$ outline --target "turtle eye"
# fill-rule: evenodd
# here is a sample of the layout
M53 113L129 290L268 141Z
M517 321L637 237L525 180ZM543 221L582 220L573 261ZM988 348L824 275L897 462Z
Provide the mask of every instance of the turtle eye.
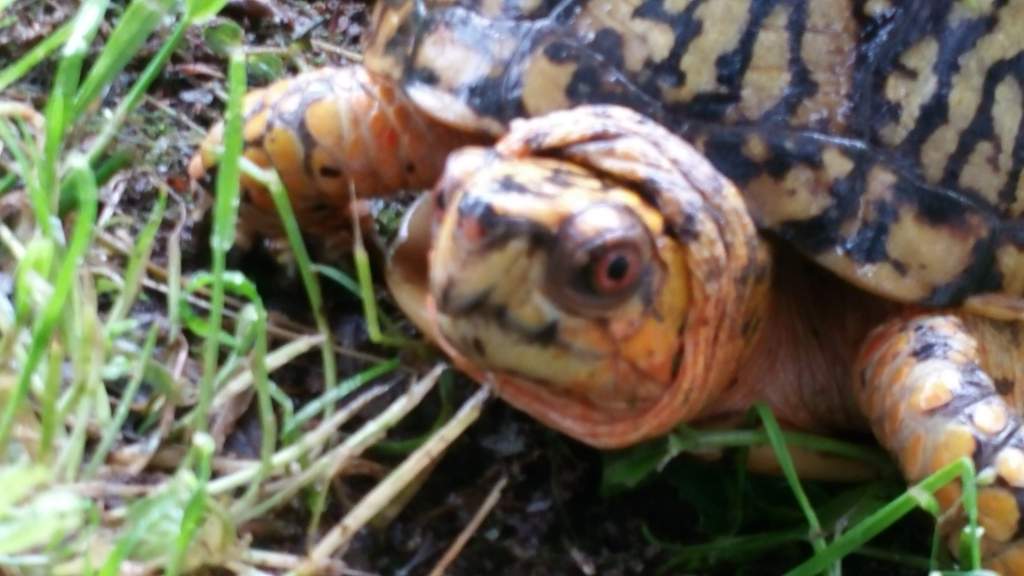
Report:
M594 315L606 312L622 304L634 295L650 274L653 242L641 221L627 208L609 205L599 205L572 216L560 227L555 246L549 258L546 285L547 294L560 306L584 315Z
M642 266L641 255L634 245L613 246L602 254L597 254L590 272L590 279L591 287L594 293L609 296L613 296L621 292L628 292L634 287L640 275L639 273Z

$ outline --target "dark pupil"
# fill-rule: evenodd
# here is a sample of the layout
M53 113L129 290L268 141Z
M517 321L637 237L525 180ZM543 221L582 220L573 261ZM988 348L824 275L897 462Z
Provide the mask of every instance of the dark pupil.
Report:
M620 281L628 276L630 264L629 259L623 255L617 255L608 263L606 272L609 279L616 281Z

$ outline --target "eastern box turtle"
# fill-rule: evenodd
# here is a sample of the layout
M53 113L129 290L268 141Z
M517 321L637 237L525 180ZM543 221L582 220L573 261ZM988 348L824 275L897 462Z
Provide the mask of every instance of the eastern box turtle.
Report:
M965 455L992 478L978 493L986 565L1005 574L1024 574L1024 433L1021 429L1024 268L1024 0L383 0L377 3L363 65L308 73L251 93L246 103L245 156L280 173L306 232L326 235L345 227L351 186L362 198L434 185L434 192L412 210L389 265L389 283L402 308L465 372L490 385L506 400L560 431L598 447L623 447L664 433L680 423L728 422L760 399L791 427L827 432L869 428L898 461L907 481L916 481ZM246 227L272 235L275 224L270 202L256 183L246 180ZM214 129L190 168L196 177L214 163L220 129ZM944 510L954 507L961 489L954 484L937 493Z

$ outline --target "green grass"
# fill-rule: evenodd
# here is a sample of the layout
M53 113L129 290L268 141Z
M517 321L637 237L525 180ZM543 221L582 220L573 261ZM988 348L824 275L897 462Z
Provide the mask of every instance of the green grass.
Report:
M768 407L759 404L751 411L761 429L717 431L697 431L683 427L661 440L611 455L606 459L603 490L608 494L631 489L665 468L681 455L739 449L736 465L740 480L733 494L712 496L732 481L724 476L711 481L705 493L697 490L686 500L697 509L713 540L706 544L679 546L650 535L650 539L671 550L670 559L663 567L665 571L706 566L730 559L756 557L789 545L797 550L807 545L812 552L807 559L784 573L788 576L841 575L843 558L853 553L929 571L929 575L991 575L981 567L980 536L977 525L977 480L972 460L960 458L888 500L872 496L877 490L892 492L892 478L902 487L898 472L879 451L823 437L782 431ZM915 509L925 510L938 521L942 514L933 493L957 480L964 487L961 504L968 521L961 531L959 556L962 566L954 566L946 556L937 522L933 535L930 557L922 557L913 553L871 548L869 542ZM748 489L742 451L762 445L770 445L781 467L784 483L799 514L783 514L769 523L778 527L772 531L741 534L743 501L739 493ZM837 495L825 490L818 508L813 504L793 464L788 445L837 456L875 468L885 480L842 491ZM772 516L762 507L754 506L747 515ZM679 475L692 480L706 472L684 473ZM721 512L731 505L738 513L730 519L730 512ZM708 505L709 497L716 505Z
M0 136L5 154L0 192L27 197L30 209L0 225L4 271L15 277L14 299L0 296L0 366L0 399L0 483L0 569L6 573L119 574L130 568L176 574L194 571L200 564L260 571L262 562L301 567L304 557L252 547L237 531L241 523L272 514L300 494L324 494L324 482L376 444L433 389L440 371L416 382L375 418L351 427L355 413L388 390L388 384L373 384L401 367L396 360L379 360L339 381L335 357L338 352L323 312L318 281L281 187L271 186L291 239L318 333L273 339L269 315L252 282L226 267L226 253L233 243L237 216L241 105L246 86L246 55L242 46L233 47L228 62L227 127L215 194L210 270L182 277L177 235L158 232L171 226L167 187L154 178L153 207L132 227L132 214L100 219L100 189L117 169L128 165L116 139L187 33L217 13L226 2L131 1L125 6L86 0L73 18L0 72L0 87L8 88L40 66L54 67L52 86L43 113L0 98ZM259 457L219 471L215 463L222 455L215 421L251 402L259 415ZM275 370L319 347L327 389L299 410L270 377ZM96 133L88 134L104 93L153 38L163 39L132 84L113 104ZM178 465L163 475L151 470L148 483L137 485L129 479L161 453L180 454ZM391 486L407 486L429 462L421 459L388 476ZM449 420L464 428L479 414L479 397L461 417ZM319 525L323 503L308 506L310 530ZM189 379L181 369L190 361L202 367L198 379ZM161 242L168 259L162 267L151 259ZM371 502L360 507L364 517L383 504ZM102 40L97 33L104 20L112 26ZM441 444L428 442L434 460Z
M310 261L280 179L241 160L241 100L246 88L246 54L242 45L229 46L226 127L215 193L210 269L183 277L179 237L159 230L179 227L182 201L155 178L150 210L103 220L102 192L114 173L133 164L116 145L120 134L189 31L214 17L226 1L133 0L124 5L84 0L74 17L0 71L0 94L42 66L52 71L52 84L42 111L0 97L0 194L23 194L29 208L0 224L0 272L14 278L13 298L0 297L0 572L30 574L109 574L145 570L176 574L195 571L200 564L235 571L312 573L342 550L352 536L418 480L479 415L486 388L453 410L448 386L442 383L442 408L427 433L404 441L385 441L386 434L422 402L445 372L440 366L417 380L398 358L420 343L403 339L377 307L368 256L360 240L355 249L355 279L336 268ZM665 567L725 565L740 552L748 558L790 543L806 554L790 574L839 574L844 556L858 554L937 571L951 567L935 545L929 558L869 546L872 538L917 507L938 515L933 491L952 481L962 480L968 525L964 532L964 569L979 574L973 465L960 460L890 499L869 498L858 486L822 503L798 476L785 448L796 444L885 467L877 452L831 440L781 431L768 410L756 409L757 429L697 433L682 429L661 442L610 457L604 480L609 491L632 488L685 453L769 444L778 454L792 501L784 527L760 533L739 533L738 506L706 507L709 541L697 545L657 541L670 557ZM237 222L238 176L244 170L265 183L283 222L315 326L307 333L282 337L251 280L226 266ZM339 375L338 353L320 294L322 278L360 295L371 339L397 356L369 360L353 374ZM332 526L323 526L329 480L353 461L378 455L405 459ZM304 502L310 543L305 554L255 547L240 528L245 522L267 518L294 501ZM251 403L259 416L259 457L241 461L224 458L217 424ZM309 352L318 350L325 388L299 408L272 377L277 370ZM406 392L361 422L355 414L385 394L400 375L413 381ZM102 99L131 62L141 69L133 83L112 104ZM157 39L159 47L140 63L144 45ZM742 470L736 477L742 488L752 485ZM159 247L166 256L162 266L152 260ZM103 21L111 25L107 35L97 34ZM174 458L170 469L152 464ZM148 482L132 481L143 470Z

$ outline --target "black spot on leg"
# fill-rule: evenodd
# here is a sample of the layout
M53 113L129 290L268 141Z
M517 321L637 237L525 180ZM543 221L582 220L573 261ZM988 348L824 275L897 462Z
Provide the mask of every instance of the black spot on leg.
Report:
M333 166L325 165L320 167L319 171L319 175L324 178L332 179L336 179L341 177L344 173L338 168Z
M914 342L911 354L917 361L922 361L947 358L951 349L951 345L942 334L926 324L920 324L914 327Z
M997 392L1002 396L1008 396L1012 394L1014 390L1014 383L1012 379L1008 378L999 378L994 380L994 385Z

